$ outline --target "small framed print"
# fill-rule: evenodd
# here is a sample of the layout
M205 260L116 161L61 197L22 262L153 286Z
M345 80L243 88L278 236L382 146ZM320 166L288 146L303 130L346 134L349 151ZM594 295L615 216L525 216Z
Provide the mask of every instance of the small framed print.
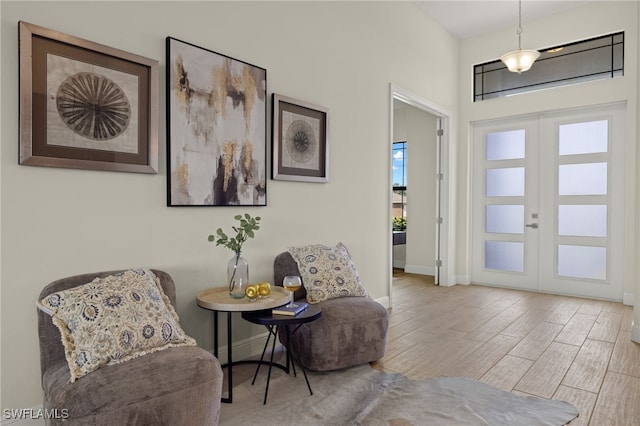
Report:
M19 21L20 89L20 164L26 165L146 173L158 173L158 101L159 79L157 61L28 23Z
M328 132L328 108L319 106L273 93L272 124L272 179L281 180L325 183L329 181L328 170L329 149Z

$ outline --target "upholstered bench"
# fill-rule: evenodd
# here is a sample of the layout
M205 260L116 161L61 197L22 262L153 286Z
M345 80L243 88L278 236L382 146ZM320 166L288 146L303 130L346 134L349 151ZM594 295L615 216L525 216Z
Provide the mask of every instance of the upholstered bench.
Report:
M322 310L321 318L311 323L303 324L291 337L291 345L294 356L305 368L314 371L326 371L340 369L378 360L384 355L386 349L388 326L388 312L382 305L366 296L350 296L330 298L316 303ZM295 300L305 299L308 303L303 273L301 274L296 261L289 252L283 252L276 257L274 263L274 283L281 286L285 275L297 275L303 277L303 287L295 293ZM284 343L285 337L281 333L280 338Z

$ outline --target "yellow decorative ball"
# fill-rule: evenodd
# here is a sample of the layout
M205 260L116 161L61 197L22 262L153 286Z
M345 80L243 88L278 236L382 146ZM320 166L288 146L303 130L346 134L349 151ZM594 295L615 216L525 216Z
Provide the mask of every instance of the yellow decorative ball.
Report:
M245 294L249 299L253 299L254 300L258 297L259 291L259 287L256 285L248 285L245 290Z
M271 292L270 287L270 283L266 282L261 282L263 283L259 283L259 287L258 292L260 297L265 297L269 296Z

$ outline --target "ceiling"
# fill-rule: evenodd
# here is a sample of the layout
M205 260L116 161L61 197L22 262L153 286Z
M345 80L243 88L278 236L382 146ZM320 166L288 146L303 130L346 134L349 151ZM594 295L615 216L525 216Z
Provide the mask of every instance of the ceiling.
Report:
M518 0L499 0L495 1L475 0L429 0L417 2L423 10L458 39L465 39L479 36L485 33L512 27L516 30L518 21ZM522 4L522 23L586 4L593 0L582 1L578 0L548 1L544 0L525 0Z

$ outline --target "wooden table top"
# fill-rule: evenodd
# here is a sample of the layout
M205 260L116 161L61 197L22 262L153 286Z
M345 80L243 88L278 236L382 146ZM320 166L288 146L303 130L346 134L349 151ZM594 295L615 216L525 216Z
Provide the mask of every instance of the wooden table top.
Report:
M203 308L217 311L232 312L241 312L265 310L281 306L288 303L290 299L290 292L281 287L272 285L271 288L271 293L267 298L257 299L252 302L246 297L239 299L235 299L231 298L227 287L219 287L206 289L196 295L197 305Z

